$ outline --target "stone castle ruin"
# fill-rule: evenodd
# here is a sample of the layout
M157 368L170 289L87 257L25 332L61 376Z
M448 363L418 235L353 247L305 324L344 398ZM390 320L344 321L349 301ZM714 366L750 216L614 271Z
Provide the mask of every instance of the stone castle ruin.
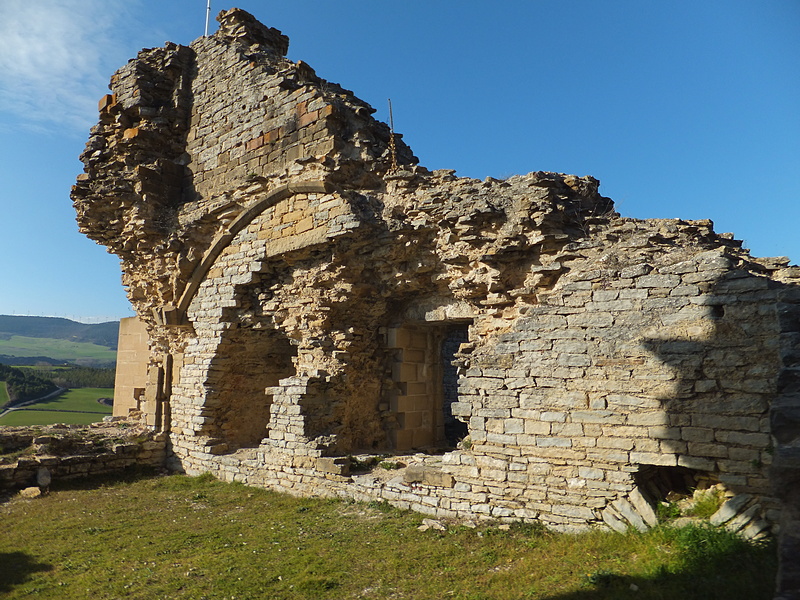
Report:
M711 221L641 220L620 217L593 178L542 172L500 180L457 178L452 171L427 171L400 137L372 117L373 109L340 86L321 79L308 64L285 59L289 39L239 9L221 13L219 32L186 45L144 50L114 75L82 159L86 167L72 193L81 231L121 258L124 284L139 317L123 322L114 414L138 416L169 437L172 467L295 493L378 499L436 516L536 520L565 531L600 523L616 529L653 525L653 506L669 492L721 483L729 490L739 528L753 538L778 523L782 498L785 538L800 547L796 485L800 400L800 270L781 258L755 259L731 235L714 233ZM362 468L383 455L392 455L399 471ZM770 487L770 465L782 485Z

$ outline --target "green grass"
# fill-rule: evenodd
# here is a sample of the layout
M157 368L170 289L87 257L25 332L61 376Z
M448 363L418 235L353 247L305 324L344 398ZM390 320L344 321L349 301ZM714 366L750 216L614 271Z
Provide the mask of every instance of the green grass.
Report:
M510 530L450 526L446 532L417 530L423 516L396 510L383 503L361 504L330 500L300 499L210 479L175 476L55 486L50 496L31 501L15 499L0 506L0 520L8 525L0 539L0 592L4 598L113 599L334 599L589 600L658 600L771 599L776 566L774 546L753 546L723 531L694 527L680 530L660 528L644 534L620 534L597 531L577 536L550 534L535 526L512 526Z
M7 388L5 381L0 381L0 406L1 406L9 402L10 400L8 393Z
M33 404L25 409L12 411L0 418L0 426L42 425L55 423L78 424L88 424L101 421L103 416L112 414L112 408L96 402L99 397L113 397L113 388L79 388L69 390L55 398ZM60 411L85 411L83 412L58 412Z
M711 489L702 494L687 513L688 516L692 516L700 518L707 519L717 512L726 499L721 491L715 489Z
M67 362L96 364L103 363L111 363L116 361L116 351L106 347L90 343L76 342L60 339L28 337L15 335L5 339L0 339L0 354L17 357L30 357L43 356Z
M37 408L55 410L64 410L96 412L106 414L110 414L110 408L97 402L97 399L103 397L112 398L114 392L113 388L77 388L68 391L56 397L33 404L30 408Z

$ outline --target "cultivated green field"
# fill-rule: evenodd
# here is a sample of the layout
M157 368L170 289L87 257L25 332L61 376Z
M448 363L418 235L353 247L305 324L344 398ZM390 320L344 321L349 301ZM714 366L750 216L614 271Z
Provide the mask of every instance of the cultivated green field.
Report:
M723 529L694 526L678 529L662 526L643 534L594 531L579 535L556 535L534 525L516 524L501 530L495 523L470 528L448 523L446 531L420 530L424 515L398 511L382 503L363 504L334 500L296 498L236 484L224 484L205 477L169 476L126 481L54 482L49 495L32 501L18 498L0 504L0 521L8 524L0 538L0 594L4 599L113 600L350 600L770 600L773 596L777 554L773 544L751 545Z
M113 398L113 388L78 388L66 392L55 398L33 404L25 409L12 411L0 418L0 426L42 425L55 423L78 424L86 424L101 421L103 416L112 414L112 407L98 403L97 399L102 397ZM81 412L60 412L62 411L83 411Z
M0 354L17 357L29 357L44 356L67 362L82 363L112 363L116 361L116 351L106 347L90 343L73 342L61 339L27 337L14 335L6 339L0 339Z

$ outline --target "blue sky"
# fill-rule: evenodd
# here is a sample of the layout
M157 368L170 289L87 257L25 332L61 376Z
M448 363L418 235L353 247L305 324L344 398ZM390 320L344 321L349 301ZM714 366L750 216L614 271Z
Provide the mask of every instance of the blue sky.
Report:
M392 97L396 127L427 168L456 168L458 175L482 178L545 170L595 176L624 217L712 219L718 232L733 231L757 256L786 256L800 262L800 4L797 0L673 0L538 0L486 2L465 0L239 1L235 4L213 1L211 22L220 10L238 6L291 37L289 57L309 63L320 76L343 85L378 109L376 117L387 121L387 98ZM0 314L28 314L111 319L133 314L121 288L118 260L77 232L68 191L82 167L78 159L111 74L144 47L162 46L166 40L187 44L203 33L206 0L1 0L0 5L0 224Z

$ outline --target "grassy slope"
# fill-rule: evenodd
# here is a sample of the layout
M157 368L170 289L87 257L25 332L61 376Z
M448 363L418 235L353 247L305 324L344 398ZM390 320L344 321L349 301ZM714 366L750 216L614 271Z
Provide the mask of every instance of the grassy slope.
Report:
M8 394L6 383L4 381L0 381L0 407L10 401Z
M512 527L510 531L452 526L445 532L417 530L424 516L380 506L294 498L234 484L177 476L97 484L75 483L34 501L18 499L0 505L0 521L11 524L0 537L0 592L5 598L114 599L329 599L428 599L653 600L772 599L775 565L775 547L754 547L724 533L695 529L657 529L644 535L595 532L579 536L553 535L532 527Z
M101 421L103 416L110 415L112 411L111 407L98 403L97 399L103 397L113 397L113 389L107 388L78 388L66 392L55 398L32 405L28 408L46 410L19 410L13 411L0 418L0 426L39 425L56 423L77 424L86 424ZM58 411L89 411L87 412L56 412Z
M14 335L7 339L0 339L0 354L11 356L26 357L46 356L67 362L79 362L86 359L99 363L113 363L116 359L116 351L106 347L90 343L76 342L60 339L28 337Z

